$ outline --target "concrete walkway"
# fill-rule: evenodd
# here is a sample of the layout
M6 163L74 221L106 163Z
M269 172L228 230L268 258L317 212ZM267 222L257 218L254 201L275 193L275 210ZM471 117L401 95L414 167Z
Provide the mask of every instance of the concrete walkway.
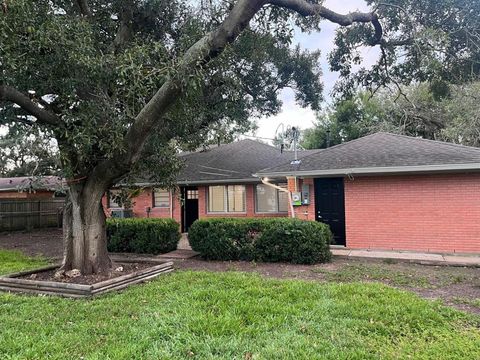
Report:
M155 256L159 259L172 260L180 260L192 258L200 254L190 249L178 249L167 253Z
M331 250L334 256L346 258L362 258L383 259L381 260L389 259L422 264L431 265L465 266L476 267L480 267L480 255L462 255L448 254L426 253L417 252L397 251L364 250L351 249L332 247Z

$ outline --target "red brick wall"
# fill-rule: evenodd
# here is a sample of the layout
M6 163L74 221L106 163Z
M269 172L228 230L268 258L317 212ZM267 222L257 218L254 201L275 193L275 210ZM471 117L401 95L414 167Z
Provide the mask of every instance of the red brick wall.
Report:
M345 179L346 237L347 247L356 248L395 249L440 252L480 252L480 174L449 174L441 175L366 177L357 177L353 180Z
M213 214L207 212L207 200L208 186L201 186L197 189L199 189L199 218L227 217L284 217L288 216L287 213L255 213L255 185L251 184L246 185L246 213L217 213Z
M181 221L181 204L176 191L172 195L172 214L170 208L171 207L161 208L157 207L153 207L152 194L153 188L146 188L141 194L133 199L133 205L132 209L133 211L134 217L147 217L147 208L150 207L151 211L149 216L152 218L171 218L173 213L173 218L180 223ZM102 199L102 203L106 214L110 217L111 210L107 206L107 198L105 195Z
M54 198L54 191L39 190L35 192L31 192L25 191L21 192L17 191L13 190L15 191L6 191L0 192L0 199L50 199Z
M249 184L246 187L246 213L224 213L212 214L207 212L207 198L208 186L199 186L199 218L224 217L286 217L287 213L255 213L255 197L254 193L255 189L255 185ZM146 207L151 207L150 217L166 218L170 218L170 208L156 208L152 207L152 188L147 188L138 196L133 199L133 205L132 209L135 217L147 217ZM173 195L173 217L177 222L181 223L181 204L177 191ZM106 215L110 217L111 209L107 208L107 199L104 195L102 202Z
M288 189L290 192L301 191L302 189L302 185L306 184L310 185L310 204L308 205L294 206L295 217L299 219L306 220L310 220L315 221L315 199L314 184L313 186L314 179L310 178L304 179L297 179L297 187L295 187L295 178L291 177L292 178L288 178ZM291 211L289 207L289 216L291 216Z

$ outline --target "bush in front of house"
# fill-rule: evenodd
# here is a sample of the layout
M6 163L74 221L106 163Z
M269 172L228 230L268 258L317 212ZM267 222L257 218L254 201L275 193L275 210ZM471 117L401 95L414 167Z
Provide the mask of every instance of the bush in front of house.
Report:
M139 253L146 254L161 254L176 250L178 243L180 239L179 224L172 219L148 218L128 218L124 219L107 219L107 228L108 251L113 252Z
M332 258L329 246L333 237L328 225L317 222L286 218L251 219L247 218L213 218L215 219L196 220L189 229L189 241L192 249L199 252L203 258L214 260L253 260L267 262L288 262L302 264L309 264L327 262Z

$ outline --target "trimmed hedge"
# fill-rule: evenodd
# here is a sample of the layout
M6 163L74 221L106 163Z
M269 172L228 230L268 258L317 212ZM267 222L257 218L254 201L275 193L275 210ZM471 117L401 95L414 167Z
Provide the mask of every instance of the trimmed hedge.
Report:
M267 262L288 262L302 264L309 264L325 262L331 260L331 253L329 247L333 237L328 225L322 223L288 218L271 218L265 219L245 218L241 219L235 218L211 218L213 219L197 220L190 226L188 237L192 249L199 252L203 258L214 260L253 260Z
M160 254L176 250L178 243L180 239L179 224L172 219L148 218L128 218L124 219L107 219L107 228L108 250L112 252L140 253L149 254Z

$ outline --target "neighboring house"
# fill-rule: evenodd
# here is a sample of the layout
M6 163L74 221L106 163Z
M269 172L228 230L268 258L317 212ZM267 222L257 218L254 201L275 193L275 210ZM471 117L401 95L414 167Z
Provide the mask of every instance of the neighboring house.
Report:
M133 216L172 217L181 223L182 231L187 231L193 220L217 216L233 217L292 216L292 209L297 218L328 223L334 234L336 244L350 248L407 250L441 252L480 253L480 149L447 143L385 133L377 133L326 149L298 153L299 161L294 162L292 152L281 153L278 149L248 139L199 152L183 155L186 165L178 178L179 194L156 189L154 184L143 183L145 190L134 200ZM288 194L270 185L288 186ZM115 204L110 203L110 208L115 208Z
M50 199L58 196L62 196L62 179L56 176L44 176L42 177L22 177L0 178L0 199Z
M34 177L24 177L0 178L0 231L30 230L34 228L51 227L57 227L61 226L63 206L64 206L64 188L62 179L55 176L47 176L41 177L38 176Z
M183 154L179 157L186 163L184 167L177 177L178 192L172 192L158 188L153 184L143 181L135 184L143 188L142 193L133 199L133 205L132 209L134 217L168 217L173 218L181 224L182 231L186 232L191 224L199 218L220 217L288 217L288 193L271 187L262 183L258 177L252 176L256 172L270 166L283 164L294 159L294 153L290 151L281 152L276 148L269 145L252 140L243 140L232 143L209 148L201 151ZM105 197L103 202L108 215L121 207L115 201L115 192L120 191L114 189ZM321 150L298 151L299 158ZM284 178L278 180L277 185L286 189L288 181Z

